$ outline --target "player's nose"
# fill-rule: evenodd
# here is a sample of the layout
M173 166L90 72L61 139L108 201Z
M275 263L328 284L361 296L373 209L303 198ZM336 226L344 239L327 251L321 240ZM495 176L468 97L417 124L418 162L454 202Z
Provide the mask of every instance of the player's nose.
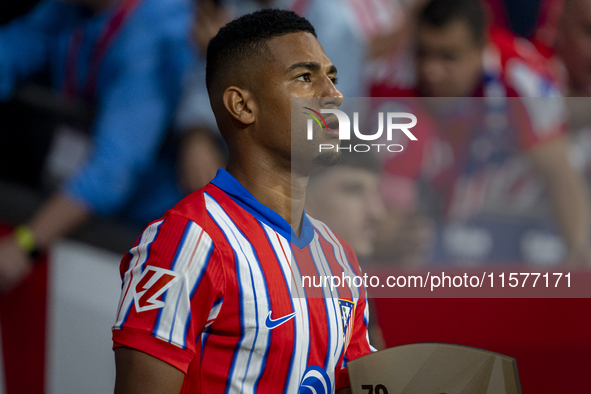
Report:
M342 94L335 86L331 81L332 88L328 87L324 93L319 99L319 103L321 108L338 108L342 104L344 99Z

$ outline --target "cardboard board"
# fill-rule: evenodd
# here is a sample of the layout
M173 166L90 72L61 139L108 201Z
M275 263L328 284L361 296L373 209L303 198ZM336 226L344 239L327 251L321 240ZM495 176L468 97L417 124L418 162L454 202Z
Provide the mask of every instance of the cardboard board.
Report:
M353 394L521 394L516 362L513 358L485 350L466 346L440 343L418 343L395 347L373 353L348 362L348 368Z

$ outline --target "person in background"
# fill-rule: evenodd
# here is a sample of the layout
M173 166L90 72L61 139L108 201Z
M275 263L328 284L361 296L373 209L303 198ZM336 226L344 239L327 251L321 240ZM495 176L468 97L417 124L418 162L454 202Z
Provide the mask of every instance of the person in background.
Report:
M568 112L571 162L585 176L588 186L591 182L591 114L589 110L591 106L591 2L584 0L564 0L555 40L545 47L545 52L556 70L566 102Z
M324 45L328 56L339 66L339 75L342 80L339 85L345 97L362 97L366 95L367 87L365 81L365 72L367 64L367 48L369 44L369 35L367 28L376 26L375 21L377 11L370 15L364 13L368 5L361 1L308 0L199 0L199 7L194 31L194 35L199 47L205 47L209 39L221 26L235 17L265 8L274 8L291 10L304 17L308 18L316 28L319 39Z
M375 247L375 243L380 221L385 213L383 202L379 193L379 182L381 169L379 161L370 153L358 153L344 151L338 164L312 176L307 189L306 202L306 212L312 216L324 222L350 244L360 260L371 261Z
M351 245L360 262L373 263L375 249L381 222L386 212L379 190L381 165L377 158L371 153L349 152L345 150L341 155L339 163L311 176L307 186L305 208L307 214L325 223ZM380 328L370 306L369 333L370 341L375 348L380 349L385 347Z
M31 256L39 250L43 250L93 215L117 215L133 222L144 224L160 216L166 208L180 200L186 193L178 183L176 161L175 136L167 132L173 124L184 74L195 60L189 37L192 14L190 2L183 0L75 0L67 1L44 0L30 13L0 28L0 99L8 99L20 83L38 71L49 70L56 99L67 101L80 100L96 108L91 131L91 149L88 158L43 205L26 224L19 226L13 235L0 240L0 290L7 290L18 284L31 268Z
M564 0L483 0L482 3L485 8L490 24L507 29L519 36L527 39L536 45L546 45L555 41Z
M318 152L309 141L300 139L292 146L292 99L298 97L314 108L338 108L344 99L335 86L337 71L316 38L314 27L305 19L292 12L274 9L258 11L241 17L224 26L210 42L207 53L207 85L217 122L229 148L230 160L227 169L220 169L212 182L185 198L160 219L150 224L121 263L121 296L113 336L117 375L114 393L121 394L224 392L265 393L288 392L351 393L346 363L372 351L367 336L367 306L364 287L346 285L334 290L312 288L293 283L301 273L361 274L353 249L325 225L304 213L304 201L309 175L336 162L338 151ZM316 139L323 142L336 140L327 126L314 129ZM302 116L294 121L303 128L306 119Z
M574 171L568 159L564 119L559 98L518 102L509 98L558 96L559 92L549 72L544 68L546 63L533 46L500 30L487 31L484 13L479 3L471 0L431 0L421 13L418 24L416 62L417 82L415 88L403 90L393 86L373 86L372 95L379 97L450 97L444 100L424 99L425 103L433 104L424 117L435 115L431 129L402 152L392 157L387 165L387 181L396 185L388 189L407 189L409 195L418 195L418 177L427 172L430 184L443 201L443 216L447 223L477 219L492 214L519 215L516 211L527 211L540 200L540 189L531 169L543 182L557 226L567 249L554 258L589 262L589 210L586 190L579 174ZM480 229L473 223L463 229L456 227L439 235L439 239L460 248L479 244L481 249L467 248L467 259L530 260L532 256L523 257L517 251L527 249L534 253L538 242L530 242L533 237L522 238L502 229ZM520 127L496 129L492 118L500 114L508 122L518 123ZM453 97L493 97L501 100L460 100ZM494 252L515 250L514 255L500 254L495 257ZM421 164L421 158L432 162ZM410 167L422 167L414 172ZM505 239L496 243L495 237Z
M562 80L564 81L563 87L565 96L574 97L589 97L591 93L591 2L584 0L565 0L561 19L556 39L554 52L556 56L555 60L560 64L560 68L564 71Z
M176 128L181 131L183 136L179 160L180 177L186 190L195 191L206 185L215 175L218 168L224 167L227 159L227 148L219 131L211 107L205 83L205 73L207 45L220 28L230 21L228 13L215 2L208 0L197 0L191 25L191 40L197 52L197 60L188 72L183 82L183 89L176 115Z

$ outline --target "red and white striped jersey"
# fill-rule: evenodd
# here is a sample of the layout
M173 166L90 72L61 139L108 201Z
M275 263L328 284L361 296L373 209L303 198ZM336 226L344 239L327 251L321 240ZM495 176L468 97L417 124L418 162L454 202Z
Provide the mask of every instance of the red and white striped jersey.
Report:
M234 178L223 169L209 185L187 197L161 219L148 226L136 244L122 260L120 269L123 282L116 324L113 328L114 347L125 346L145 352L174 366L187 374L181 393L296 393L307 387L317 393L330 393L348 385L346 362L372 351L367 336L367 312L365 287L346 286L338 288L309 286L311 281L300 283L302 276L361 276L359 266L351 247L322 223L304 215L303 231L299 238L292 236L290 225L278 214L260 203Z

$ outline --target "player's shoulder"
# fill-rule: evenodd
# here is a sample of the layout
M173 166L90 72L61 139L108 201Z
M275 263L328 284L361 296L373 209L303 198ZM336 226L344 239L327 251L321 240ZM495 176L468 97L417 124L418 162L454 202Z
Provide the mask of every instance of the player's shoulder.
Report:
M207 197L216 187L210 183L204 187L191 193L181 200L172 208L167 211L159 221L166 222L166 228L173 228L189 226L198 228L218 246L225 239L221 235L218 227L212 219L208 212L207 203Z
M169 215L183 216L197 223L204 223L206 219L206 215L205 192L210 184L198 190L191 193L185 197L165 214Z

